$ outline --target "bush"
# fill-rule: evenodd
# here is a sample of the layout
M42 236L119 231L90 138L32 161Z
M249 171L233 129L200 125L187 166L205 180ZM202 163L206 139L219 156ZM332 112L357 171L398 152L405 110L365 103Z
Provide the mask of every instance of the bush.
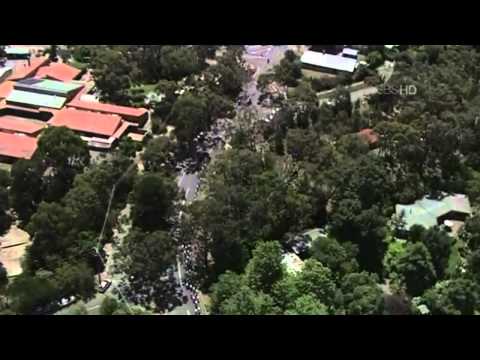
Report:
M327 78L315 78L311 80L311 84L313 89L317 92L320 92L328 90L335 88L338 84L338 82L337 78L329 77L325 77Z

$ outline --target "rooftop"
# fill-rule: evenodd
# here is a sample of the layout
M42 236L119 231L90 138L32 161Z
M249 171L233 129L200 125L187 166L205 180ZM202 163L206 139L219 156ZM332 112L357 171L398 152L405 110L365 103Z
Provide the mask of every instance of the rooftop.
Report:
M396 204L396 216L402 216L407 230L414 225L421 225L426 228L432 227L438 224L438 218L452 212L456 212L470 215L472 212L469 200L467 196L462 194L456 194L452 195L446 196L441 199L433 199L426 197L410 205L406 205Z
M10 94L14 87L14 82L12 81L6 81L0 84L0 99L5 98Z
M359 51L359 50L354 49L350 48L344 48L342 52L343 54L353 56L357 56Z
M113 136L120 127L121 129L122 122L121 118L116 115L101 114L93 112L74 109L72 108L65 108L61 110L49 121L49 125L56 126L64 126L73 130L78 131L105 136Z
M13 67L13 73L9 76L8 80L16 80L23 79L27 77L31 76L37 71L39 67L44 65L49 62L48 56L43 57L37 57L31 58L30 63L26 60L8 61L8 65Z
M70 81L76 78L81 72L81 70L67 64L57 62L53 62L48 65L40 67L35 75L38 78L42 78L46 77L65 82Z
M29 79L20 80L15 84L15 88L22 89L32 89L48 91L57 93L65 96L72 91L83 87L83 84L67 83L60 81L45 79L31 78L27 78Z
M29 105L37 107L42 107L58 109L62 108L67 98L58 96L42 94L35 93L13 89L7 98L7 102L12 102Z
M299 256L294 253L288 253L283 256L282 260L282 264L284 264L288 273L294 274L302 271L303 267L304 267L304 263L300 258Z
M29 134L34 134L38 132L44 128L46 124L29 120L19 117L7 115L3 115L5 116L0 116L0 131L3 130L14 132Z
M102 103L98 102L88 101L82 101L76 99L67 104L67 106L85 110L95 111L114 114L122 116L126 116L139 117L143 116L144 114L148 112L145 108L138 108L122 106Z
M6 54L9 55L30 55L30 51L28 48L24 47L6 47L5 50Z
M301 58L301 62L305 64L321 67L327 68L335 70L349 72L353 72L357 64L357 60L346 57L311 51L306 51Z
M371 145L377 143L379 140L379 136L373 129L367 128L358 132L358 135L367 142L367 143Z
M37 148L37 139L29 136L23 135L0 132L0 156L5 156L20 159L31 159Z

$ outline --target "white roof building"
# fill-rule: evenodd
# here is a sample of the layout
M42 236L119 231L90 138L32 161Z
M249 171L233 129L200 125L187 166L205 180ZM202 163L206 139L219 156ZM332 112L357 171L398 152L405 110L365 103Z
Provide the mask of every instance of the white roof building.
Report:
M342 71L352 73L355 69L357 65L357 60L350 58L337 55L332 55L324 53L310 51L306 51L301 58L301 62L304 64L319 67L330 69L338 71Z
M353 57L352 56L356 58L358 55L359 50L354 49L350 48L344 48L342 52L342 55L347 56Z

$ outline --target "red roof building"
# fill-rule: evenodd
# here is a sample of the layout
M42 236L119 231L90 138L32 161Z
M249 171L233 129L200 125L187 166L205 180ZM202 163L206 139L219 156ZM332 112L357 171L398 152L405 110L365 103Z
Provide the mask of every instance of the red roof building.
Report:
M53 62L48 65L40 67L37 71L34 76L38 78L46 78L66 82L73 80L79 76L82 71L70 65L63 63Z
M37 140L36 138L24 135L0 132L0 160L14 161L20 159L31 159L37 148Z
M0 84L0 99L4 99L8 97L8 96L14 88L14 82L12 81L6 81Z
M378 135L373 129L367 128L368 129L364 129L358 132L359 136L367 143L372 146L377 144L379 140L379 136Z
M33 136L37 134L44 129L46 125L39 122L36 122L20 117L8 115L3 115L5 116L0 116L0 131L4 132L15 133L22 133L27 134Z
M142 126L148 118L148 110L144 108L136 108L116 105L108 104L97 102L83 101L75 99L66 105L69 107L78 109L98 112L106 114L114 114L120 116L126 120L134 122Z
M42 66L47 65L50 59L46 56L44 57L37 57L31 58L30 62L27 60L17 61L17 65L13 68L13 72L8 78L8 80L18 80L33 76L38 69Z
M52 119L48 123L53 126L64 126L74 131L80 132L91 136L112 137L122 124L122 120L118 115L102 114L89 111L78 110L71 108L64 108L56 113Z

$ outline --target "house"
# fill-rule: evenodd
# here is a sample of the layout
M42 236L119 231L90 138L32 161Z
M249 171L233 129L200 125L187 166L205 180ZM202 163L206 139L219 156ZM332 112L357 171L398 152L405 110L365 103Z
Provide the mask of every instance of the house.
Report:
M1 83L9 77L13 72L13 68L10 66L1 66L0 64L0 83Z
M350 48L344 48L342 51L342 57L350 58L356 60L358 59L358 56L359 50L354 49Z
M355 71L358 62L356 58L353 58L340 55L334 55L330 54L311 51L306 51L301 58L302 67L312 70L321 72L337 74L340 73L352 73Z
M12 163L19 159L31 159L37 148L37 138L33 137L27 136L23 134L0 132L0 162Z
M412 226L416 225L420 225L427 229L438 225L442 225L452 230L458 223L462 224L472 213L471 205L467 196L462 194L447 195L443 194L443 198L435 199L425 196L422 200L417 200L414 204L408 205L397 204L395 207L396 216L402 219L403 223L402 229L398 229L404 233L409 231Z
M105 114L71 108L64 108L56 113L48 123L51 126L65 126L80 135L83 140L87 142L90 147L101 149L108 149L125 134L128 128L134 124L122 120L120 116L112 114Z

